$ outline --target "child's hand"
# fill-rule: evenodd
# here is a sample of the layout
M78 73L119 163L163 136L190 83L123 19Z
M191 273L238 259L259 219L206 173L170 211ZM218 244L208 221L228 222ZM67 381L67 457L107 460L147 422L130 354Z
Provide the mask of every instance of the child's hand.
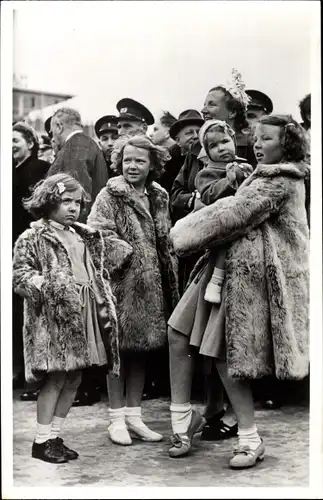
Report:
M237 189L242 182L251 174L253 170L251 165L244 163L231 162L226 165L226 175L229 183L233 188Z

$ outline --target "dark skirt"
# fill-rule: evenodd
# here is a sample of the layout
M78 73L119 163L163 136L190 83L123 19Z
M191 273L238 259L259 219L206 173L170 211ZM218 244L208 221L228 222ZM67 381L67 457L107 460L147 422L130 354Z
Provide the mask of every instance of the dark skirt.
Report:
M212 258L200 271L185 291L183 295L168 321L168 325L175 330L190 338L190 345L199 348L199 353L203 355L224 360L226 355L225 344L225 282L222 292L222 300L221 304L213 304L206 301L204 297L206 287L212 275L214 267L214 263Z

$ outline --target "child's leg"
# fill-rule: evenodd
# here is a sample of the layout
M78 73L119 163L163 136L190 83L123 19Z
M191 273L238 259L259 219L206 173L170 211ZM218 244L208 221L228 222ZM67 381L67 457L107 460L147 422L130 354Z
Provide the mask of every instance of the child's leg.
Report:
M230 461L230 466L234 468L242 468L254 466L258 458L262 460L264 453L264 446L262 440L260 439L255 421L253 398L250 383L246 380L234 380L229 378L227 372L227 367L226 362L218 361L217 366L218 371L229 398L238 421L239 450ZM249 448L250 452L247 451Z
M51 437L54 438L58 437L62 426L67 415L72 405L78 388L81 382L82 376L82 372L79 370L66 373L66 378L65 383L61 392L55 409L54 414L52 425L52 432Z
M154 442L162 440L162 435L149 429L142 420L141 415L141 404L142 396L145 380L145 359L142 357L134 357L129 358L126 385L126 397L127 405L125 409L125 417L128 430L135 434L135 436L145 441L152 441Z
M226 257L226 247L222 247L224 248L219 249L215 257L215 261L213 273L209 282L206 288L204 297L206 301L213 303L221 303L221 292L225 274L224 270L224 266Z
M125 421L125 402L124 397L125 375L126 369L127 371L126 361L123 355L121 353L120 360L120 376L118 377L111 375L107 375L107 385L110 405L109 412L109 416L110 424L108 428L109 437L114 443L124 445L130 445L132 441L127 429Z

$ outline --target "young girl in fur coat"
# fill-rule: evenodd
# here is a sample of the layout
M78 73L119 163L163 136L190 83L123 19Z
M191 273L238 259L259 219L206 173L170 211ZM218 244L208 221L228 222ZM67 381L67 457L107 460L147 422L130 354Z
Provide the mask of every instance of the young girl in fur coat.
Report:
M248 380L272 374L281 379L301 379L307 375L309 360L308 329L309 325L308 305L309 299L309 232L305 208L306 182L309 172L308 165L304 163L307 151L306 139L300 125L288 115L271 115L262 118L256 126L254 151L258 161L256 169L241 185L234 196L223 198L177 222L170 234L176 251L180 255L216 248L224 243L230 243L226 256L223 298L218 314L213 316L213 331L208 332L209 355L213 356L238 421L239 431L239 442L229 463L232 468L250 468L265 456L265 447L255 424L252 394ZM177 457L190 453L193 435L203 427L203 418L189 405L192 359L189 354L190 336L197 316L204 317L207 325L210 310L205 307L206 301L186 305L192 309L192 328L182 332L173 322L169 330L173 439L170 456ZM214 268L208 251L191 286L200 286L202 295ZM207 332L201 331L202 342Z
M166 327L167 320L178 300L178 294L176 270L176 257L172 249L169 236L170 224L168 208L168 193L153 179L157 179L162 171L162 165L170 158L166 149L155 145L145 136L134 136L123 141L113 155L114 168L122 175L110 179L95 201L88 219L88 225L109 232L132 247L133 253L127 266L123 265L123 256L117 254L113 257L120 270L111 275L113 291L116 297L120 339L121 373L120 379L108 374L109 410L110 424L108 430L110 439L117 444L128 445L132 443L131 435L146 441L161 441L162 435L148 428L141 419L141 401L145 378L145 361L149 353L165 346L167 340Z
M64 174L56 174L36 184L32 196L24 201L24 207L38 220L18 238L14 248L13 283L15 291L24 297L24 326L23 331L26 382L42 382L37 402L37 433L32 448L32 457L53 463L63 463L77 458L78 454L64 445L59 435L61 427L72 405L81 377L81 370L92 365L103 366L118 375L120 366L118 343L117 319L113 294L110 287L108 270L111 265L107 257L117 243L117 251L129 257L132 249L124 243L103 237L102 233L76 222L88 198L82 186L71 176Z

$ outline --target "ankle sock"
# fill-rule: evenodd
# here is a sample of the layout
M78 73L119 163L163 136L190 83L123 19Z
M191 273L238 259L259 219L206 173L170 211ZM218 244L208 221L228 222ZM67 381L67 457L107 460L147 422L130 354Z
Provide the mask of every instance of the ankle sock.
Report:
M55 439L60 434L61 428L65 420L65 416L64 418L61 418L54 415L51 427L51 440L52 438Z
M261 443L256 424L252 427L247 429L238 429L239 445L242 446L249 446L251 450L255 450L260 444Z
M52 425L51 424L45 425L39 424L37 421L36 430L36 435L35 442L38 444L43 443L49 439L51 439L51 429Z
M109 408L108 412L109 416L110 424L114 424L114 426L121 427L125 427L125 407L121 407L123 408L119 408L115 409Z
M186 434L187 431L191 422L192 416L192 407L190 402L182 404L177 404L171 403L170 407L172 428L174 434Z
M146 425L142 422L141 412L141 407L125 407L125 417L127 422L138 427L142 427Z

